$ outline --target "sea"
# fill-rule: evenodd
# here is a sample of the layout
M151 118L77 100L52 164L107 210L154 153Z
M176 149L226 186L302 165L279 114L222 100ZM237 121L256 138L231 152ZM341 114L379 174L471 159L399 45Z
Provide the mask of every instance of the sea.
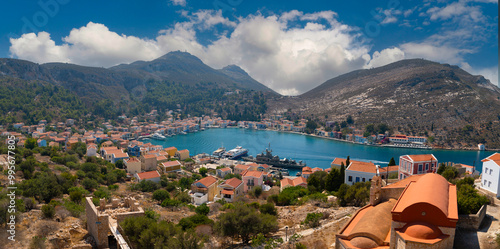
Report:
M191 156L203 153L211 153L222 146L229 150L239 146L249 150L248 154L255 156L268 148L272 149L273 155L277 155L281 158L293 159L297 161L303 161L311 168L317 167L325 169L330 167L331 162L337 157L344 158L348 156L353 160L371 162L382 167L386 167L393 156L398 165L400 156L410 154L433 154L440 162L451 162L472 165L480 172L482 168L481 160L489 156L495 152L487 151L447 150L438 149L428 150L363 145L294 133L266 130L253 130L241 128L213 128L202 131L169 137L164 141L148 139L142 141L149 142L155 145L161 145L165 148L173 146L180 150L188 148ZM294 175L298 171L290 169L290 175Z

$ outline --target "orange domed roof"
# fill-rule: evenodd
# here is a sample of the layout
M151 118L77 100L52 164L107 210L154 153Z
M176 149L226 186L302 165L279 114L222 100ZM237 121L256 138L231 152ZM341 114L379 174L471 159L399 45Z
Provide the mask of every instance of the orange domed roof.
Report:
M438 227L431 224L426 223L422 222L414 222L416 223L411 223L406 225L401 231L406 234L414 238L421 239L435 239L442 235L441 231Z
M378 247L378 244L373 240L367 237L354 237L350 242L352 245L358 248L365 249L375 248Z

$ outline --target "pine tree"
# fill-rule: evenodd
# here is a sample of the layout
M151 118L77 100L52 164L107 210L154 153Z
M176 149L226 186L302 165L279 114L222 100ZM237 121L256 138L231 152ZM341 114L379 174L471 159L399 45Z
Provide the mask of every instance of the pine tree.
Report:
M390 161L388 165L389 166L395 166L396 164L394 157L393 156L390 160Z
M345 183L345 166L342 161L341 165L340 172L341 183Z

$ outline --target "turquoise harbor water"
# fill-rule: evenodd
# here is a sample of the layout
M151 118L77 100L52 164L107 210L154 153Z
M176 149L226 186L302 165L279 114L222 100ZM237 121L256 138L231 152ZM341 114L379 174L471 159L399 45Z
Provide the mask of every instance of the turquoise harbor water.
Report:
M264 150L270 144L274 155L278 155L282 158L291 158L297 160L302 160L306 162L308 166L313 167L328 168L335 157L340 157L344 158L348 156L353 160L370 161L383 167L386 167L391 157L394 157L397 164L399 156L407 154L422 154L431 153L435 155L439 162L450 162L461 163L469 165L475 165L476 169L481 171L482 163L479 161L494 153L486 151L429 150L424 150L370 146L349 143L297 134L281 132L260 130L252 130L236 128L229 128L225 129L210 129L203 131L170 137L166 141L150 140L144 140L144 142L150 142L156 145L163 145L164 148L174 146L179 149L188 149L191 155L195 155L201 153L206 153L210 154L222 145L229 150L239 145L249 150L249 154L254 156ZM296 173L291 169L291 175Z

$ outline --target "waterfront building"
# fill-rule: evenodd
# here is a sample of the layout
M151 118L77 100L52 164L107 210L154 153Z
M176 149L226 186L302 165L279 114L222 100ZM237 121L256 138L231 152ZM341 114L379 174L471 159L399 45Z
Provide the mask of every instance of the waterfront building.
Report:
M169 157L174 157L177 151L177 148L175 147L169 147L163 150L168 153Z
M335 249L355 248L388 248L392 249L401 248L453 248L456 226L458 217L456 185L451 184L443 177L434 173L427 174L411 176L394 184L382 187L380 177L374 177L370 191L370 203L357 211L344 226L336 236Z
M157 159L156 155L152 154L148 154L140 156L142 172L143 171L147 171L156 170L157 166Z
M163 169L163 170L165 173L180 172L181 170L181 163L177 160L173 161L169 161L165 162L162 163Z
M217 177L223 178L228 174L232 173L231 168L227 167L223 168L216 169L216 173Z
M307 188L307 179L303 177L296 177L294 178L290 177L286 177L288 178L283 178L280 182L280 191L284 191L282 190L288 187L300 186L306 188Z
M242 179L244 183L244 192L247 192L257 186L262 186L263 184L263 178L264 173L260 171L249 170L242 172Z
M497 198L500 197L500 183L499 185L500 179L500 153L495 153L490 156L482 160L483 164L482 168L481 181L481 188L486 190L494 194Z
M148 181L152 181L158 183L160 182L160 174L157 172L159 171L153 170L155 171L150 171L139 173L135 173L134 176L138 182L140 182L144 180Z
M348 184L349 185L353 185L354 183L361 182L371 181L371 179L375 176L379 174L377 166L371 162L352 161L351 159L349 166L346 166L344 183Z
M201 179L195 182L191 185L191 194L192 202L197 205L200 205L207 202L212 201L213 201L215 196L217 193L217 180L215 177L211 176L207 176L207 177Z
M225 181L218 186L219 193L214 197L214 201L216 201L220 199L224 199L227 202L233 202L238 197L243 195L244 193L244 186L243 181L237 178L232 178Z
M438 159L432 154L422 154L418 155L406 155L400 156L398 176L398 179L401 180L408 177L412 175L431 173L437 171Z
M132 174L140 173L141 171L141 162L138 158L134 157L129 158L124 160L124 163L127 173Z
M183 150L177 151L175 154L175 156L179 158L179 160L183 161L189 158L189 150L185 149Z

